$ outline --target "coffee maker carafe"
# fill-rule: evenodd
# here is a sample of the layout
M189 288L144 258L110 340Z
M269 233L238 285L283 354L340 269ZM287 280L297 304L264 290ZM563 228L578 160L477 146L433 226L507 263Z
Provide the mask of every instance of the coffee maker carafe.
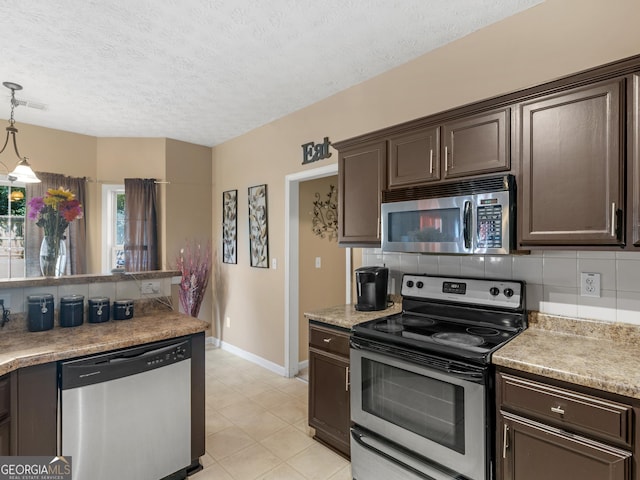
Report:
M363 267L356 269L355 273L357 292L357 303L354 308L359 311L369 311L382 310L387 307L387 300L388 268L373 266L368 267Z

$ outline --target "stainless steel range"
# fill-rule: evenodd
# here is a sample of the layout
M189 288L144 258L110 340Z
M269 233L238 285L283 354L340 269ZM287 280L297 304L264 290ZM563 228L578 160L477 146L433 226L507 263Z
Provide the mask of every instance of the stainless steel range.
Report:
M489 480L494 478L493 404L494 394L490 361L492 353L526 328L525 290L523 282L416 275L404 275L402 285L403 313L356 325L353 329L351 340L351 418L353 423L351 443L352 476L357 480L423 479L438 480L462 479Z

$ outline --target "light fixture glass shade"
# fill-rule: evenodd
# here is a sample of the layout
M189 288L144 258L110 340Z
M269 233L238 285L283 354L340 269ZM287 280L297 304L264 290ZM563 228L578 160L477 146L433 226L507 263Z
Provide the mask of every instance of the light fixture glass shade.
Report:
M26 158L23 158L18 164L12 172L8 174L8 178L12 181L16 181L26 183L40 183L41 181L35 174L31 168Z

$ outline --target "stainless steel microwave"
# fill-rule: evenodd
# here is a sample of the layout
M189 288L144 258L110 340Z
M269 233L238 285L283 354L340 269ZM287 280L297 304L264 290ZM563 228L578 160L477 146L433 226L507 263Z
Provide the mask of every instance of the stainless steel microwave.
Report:
M516 226L515 215L515 179L511 174L429 186L424 186L384 192L381 212L382 248L383 252L400 252L462 254L507 254L515 249Z

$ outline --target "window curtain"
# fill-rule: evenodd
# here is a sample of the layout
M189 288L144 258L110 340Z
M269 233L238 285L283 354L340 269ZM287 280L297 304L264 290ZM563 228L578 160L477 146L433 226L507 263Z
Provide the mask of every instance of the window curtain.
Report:
M56 189L62 187L69 190L75 194L77 200L81 203L83 210L83 216L70 223L65 233L68 262L66 268L66 274L87 274L86 221L86 213L87 209L86 198L86 177L72 177L55 173L37 172L36 174L42 183L26 184L26 197L27 201L34 197L41 197L45 195L48 189ZM26 273L27 277L41 276L39 257L40 248L44 234L43 229L37 226L33 221L27 220L25 227L25 253Z
M125 271L130 272L158 270L158 245L157 196L155 179L125 179L125 243L124 247L125 257Z

